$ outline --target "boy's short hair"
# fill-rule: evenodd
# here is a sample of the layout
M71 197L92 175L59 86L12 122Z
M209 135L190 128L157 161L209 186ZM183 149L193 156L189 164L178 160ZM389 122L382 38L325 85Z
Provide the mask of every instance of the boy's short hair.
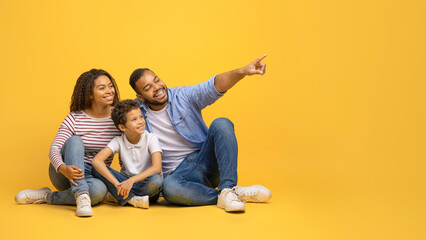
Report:
M115 126L119 129L118 126L120 124L125 125L127 118L126 116L128 112L129 112L140 107L138 102L137 102L133 100L127 99L121 101L116 104L112 111L111 116Z

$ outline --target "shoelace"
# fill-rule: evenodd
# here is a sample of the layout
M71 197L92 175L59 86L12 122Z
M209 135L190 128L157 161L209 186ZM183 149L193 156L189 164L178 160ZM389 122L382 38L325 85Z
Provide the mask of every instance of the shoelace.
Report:
M90 206L90 200L87 196L86 194L85 196L79 197L77 199L78 201L78 205L82 206L80 207Z
M225 199L228 201L239 201L238 197L234 190L232 189L226 189L224 190L223 190L225 195Z
M249 190L244 189L244 190L239 193L241 194L236 194L240 197L245 200L251 199L253 200L257 200L258 189L257 191L257 189L253 189Z
M46 201L44 200L47 193L45 193L40 199L40 195L35 193L36 192L28 192L26 193L27 199L29 199L33 200L32 204L38 204L43 203Z

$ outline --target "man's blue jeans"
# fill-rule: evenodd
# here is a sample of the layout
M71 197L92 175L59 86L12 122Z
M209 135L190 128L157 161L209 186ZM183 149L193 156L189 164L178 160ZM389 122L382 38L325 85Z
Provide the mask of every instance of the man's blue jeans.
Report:
M92 206L103 200L107 192L107 188L103 182L92 175L92 165L84 162L84 144L80 137L76 136L71 136L64 144L61 151L62 153L62 157L66 165L73 165L84 170L84 179L74 181L78 186L73 185L65 176L58 172L57 173L51 163L49 167L49 175L52 183L58 191L53 192L47 200L47 204L72 205L76 205L76 197L84 193L88 193L90 197Z
M134 183L128 197L125 200L122 195L117 195L117 188L110 182L98 172L93 168L93 175L97 178L101 179L105 183L107 187L109 192L120 202L120 204L124 206L133 196L143 196L148 195L151 202L155 202L158 198L162 188L162 181L163 183L162 177L158 174L154 174L141 181ZM106 166L113 176L120 182L126 181L129 177L117 171L106 165Z
M225 118L219 118L212 122L208 132L207 138L202 147L199 151L189 154L175 170L163 181L163 195L166 200L172 203L182 205L205 205L216 204L218 196L220 190L234 187L237 183L237 164L238 148L234 130L234 126L232 122Z

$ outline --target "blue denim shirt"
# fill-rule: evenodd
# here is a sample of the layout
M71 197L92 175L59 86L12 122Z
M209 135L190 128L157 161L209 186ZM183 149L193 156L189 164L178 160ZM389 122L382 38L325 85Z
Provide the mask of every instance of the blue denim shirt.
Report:
M212 104L224 94L217 91L217 90L214 86L215 75L207 81L192 86L168 88L168 102L166 109L174 129L185 139L195 147L201 147L207 137L208 129L202 117L201 110L207 106ZM147 107L145 102L135 99L140 105L141 110L146 123L146 129L148 132L152 132L152 128L147 115Z

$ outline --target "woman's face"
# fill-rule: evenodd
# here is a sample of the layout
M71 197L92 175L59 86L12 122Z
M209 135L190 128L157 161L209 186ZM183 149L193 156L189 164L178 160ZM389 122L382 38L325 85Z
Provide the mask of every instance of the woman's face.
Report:
M102 105L100 106L112 105L114 100L115 90L113 85L111 81L107 76L103 75L95 79L93 92L91 98L92 102L92 106L95 105Z

